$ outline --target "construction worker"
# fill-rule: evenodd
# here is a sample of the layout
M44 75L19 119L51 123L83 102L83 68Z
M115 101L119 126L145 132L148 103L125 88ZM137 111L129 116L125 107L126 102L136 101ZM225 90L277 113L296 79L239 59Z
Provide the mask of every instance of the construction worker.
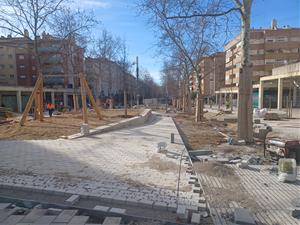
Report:
M49 103L48 102L47 107L49 114L49 116L52 117L53 112L55 108L55 105L53 103Z

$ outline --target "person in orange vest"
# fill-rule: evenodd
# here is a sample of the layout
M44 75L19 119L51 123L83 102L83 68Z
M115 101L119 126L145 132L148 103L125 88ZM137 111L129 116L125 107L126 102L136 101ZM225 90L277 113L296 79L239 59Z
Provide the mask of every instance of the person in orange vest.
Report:
M53 103L49 103L48 102L47 107L49 114L49 116L52 117L53 112L55 108L55 105Z

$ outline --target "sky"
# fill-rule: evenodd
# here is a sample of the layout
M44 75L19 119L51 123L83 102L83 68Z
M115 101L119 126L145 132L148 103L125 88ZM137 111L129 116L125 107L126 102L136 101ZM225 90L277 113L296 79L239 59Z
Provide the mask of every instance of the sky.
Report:
M163 58L157 53L155 32L147 22L146 16L138 14L135 4L136 0L74 0L74 6L81 9L92 10L96 18L102 22L93 30L92 35L96 37L100 35L101 29L105 28L114 35L118 36L126 40L128 48L130 61L134 61L137 55L138 56L141 67L146 68L157 82L160 82L160 73L163 63ZM251 27L255 28L264 27L262 28L270 27L272 18L276 19L279 27L286 25L293 27L300 27L300 0L254 0L252 10Z

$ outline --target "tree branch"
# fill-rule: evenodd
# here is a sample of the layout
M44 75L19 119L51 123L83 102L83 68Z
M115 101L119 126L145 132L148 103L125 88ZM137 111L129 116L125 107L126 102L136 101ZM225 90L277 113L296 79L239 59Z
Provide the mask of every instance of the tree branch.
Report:
M217 13L197 13L189 15L182 15L172 16L168 16L165 18L169 20L172 19L188 19L196 17L214 17L223 16L228 14L234 11L240 11L240 7L236 7L234 8L228 9L228 10L223 12Z

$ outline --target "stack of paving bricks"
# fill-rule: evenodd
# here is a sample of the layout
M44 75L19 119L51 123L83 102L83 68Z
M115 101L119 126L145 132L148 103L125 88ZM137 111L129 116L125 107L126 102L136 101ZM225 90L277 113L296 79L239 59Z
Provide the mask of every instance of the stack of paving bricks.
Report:
M184 202L179 202L176 213L178 217L181 221L185 221L189 223L195 224L199 224L201 223L201 219L205 217L208 217L208 210L206 200L202 195L203 195L203 189L202 189L196 174L192 169L192 165L188 158L185 160L185 164L188 165L188 170L185 172L190 175L190 177L189 184L192 185L193 197L194 201L192 205L187 204Z
M0 203L0 225L102 225L120 225L121 221L121 217L106 217L101 224L99 223L89 223L90 216L78 215L78 210L72 210L50 209L34 208L30 210L26 210L26 209L13 206L9 203Z

